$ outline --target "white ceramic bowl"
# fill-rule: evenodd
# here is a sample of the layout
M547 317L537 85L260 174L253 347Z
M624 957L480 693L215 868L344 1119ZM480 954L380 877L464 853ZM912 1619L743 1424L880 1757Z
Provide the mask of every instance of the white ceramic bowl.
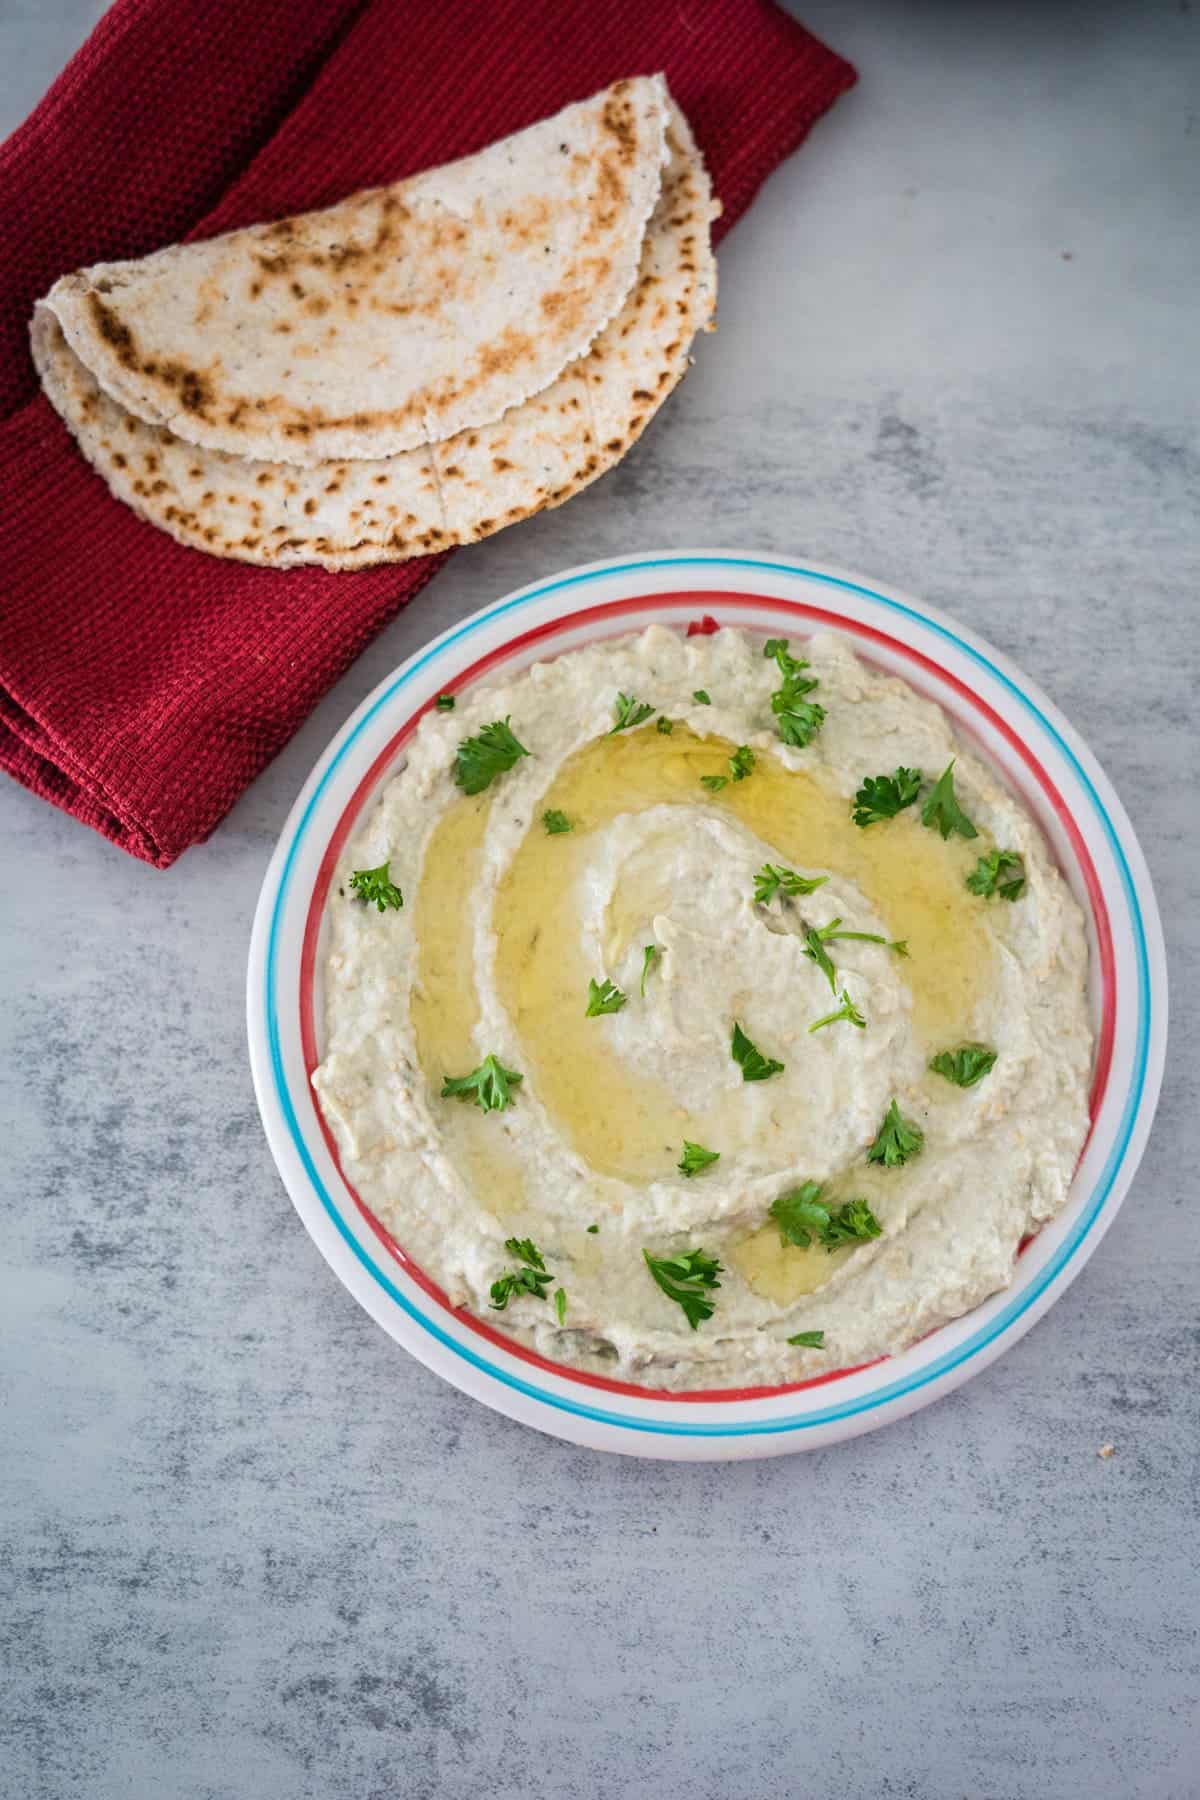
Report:
M1145 1145L1159 1091L1166 1039L1166 972L1160 922L1147 868L1125 812L1095 759L1040 690L987 643L932 610L876 584L776 557L728 550L650 554L573 569L508 596L447 631L388 678L362 703L319 760L292 810L268 869L254 922L248 973L248 1031L256 1093L273 1155L302 1220L331 1267L377 1322L419 1359L466 1392L516 1419L581 1444L635 1454L692 1459L760 1456L828 1444L907 1414L966 1381L1022 1336L1080 1271L1121 1205ZM801 638L828 626L844 632L860 655L935 699L1038 819L1088 918L1096 1050L1090 1133L1065 1210L1023 1250L1010 1287L902 1354L862 1368L780 1388L672 1395L609 1381L545 1362L487 1323L457 1311L366 1210L347 1183L315 1103L308 1076L319 1059L321 924L325 892L337 854L352 824L399 763L415 721L439 693L655 622L711 629L710 620Z

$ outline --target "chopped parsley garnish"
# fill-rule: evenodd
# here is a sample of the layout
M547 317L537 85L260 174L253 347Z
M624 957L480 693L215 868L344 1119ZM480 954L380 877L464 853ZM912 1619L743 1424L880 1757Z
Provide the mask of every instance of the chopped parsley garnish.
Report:
M822 942L845 940L865 941L882 945L903 957L908 957L909 953L906 940L888 940L880 934L839 929L841 922L840 918L835 918L825 926L818 929L816 934Z
M721 1287L718 1275L723 1271L720 1262L699 1249L668 1257L656 1257L647 1249L643 1249L643 1256L650 1273L661 1290L682 1308L691 1329L695 1330L701 1322L711 1317L714 1310L713 1303L705 1297L704 1290Z
M659 947L653 943L644 947L643 952L643 964L640 981L640 996L645 999L645 987L647 976L654 962L661 954Z
M456 1078L446 1075L440 1097L458 1097L465 1100L474 1100L484 1112L491 1110L502 1111L511 1103L510 1089L519 1084L523 1078L520 1073L506 1069L494 1055L488 1055L481 1064L468 1075Z
M557 809L547 809L542 816L544 827L548 835L566 834L572 830L572 825L565 813Z
M777 717L777 728L782 741L796 747L806 747L816 735L825 719L825 710L817 703L798 699L792 682L788 682L772 696L772 705ZM814 682L808 686L818 685Z
M712 705L711 698L707 691L703 689L698 689L693 692L693 700L699 704Z
M656 723L656 729L660 734L669 735L673 732L673 721L665 715L660 715Z
M748 1082L765 1080L784 1069L784 1065L775 1059L764 1057L743 1031L739 1024L735 1022L731 1042L731 1054L735 1062L741 1067L744 1081Z
M807 661L790 656L787 639L769 639L764 649L764 656L775 660L781 674L781 687L771 694L771 705L776 718L777 731L784 742L795 747L806 747L819 730L825 719L825 711L818 703L809 701L804 697L819 686L817 678L803 676L802 671L810 666Z
M806 878L784 867L767 863L755 876L754 901L767 906L778 892L789 897L810 894L827 881L829 876Z
M924 825L939 832L944 840L955 834L971 840L978 835L977 829L958 804L954 790L953 757L927 797L922 807L921 816Z
M453 694L443 693L437 696L435 704L438 711L449 711L454 710L456 703L456 699Z
M921 771L899 766L891 776L885 775L865 778L862 785L855 794L852 814L853 822L863 829L873 823L894 817L917 800L922 778Z
M683 1153L677 1167L687 1177L695 1176L719 1160L720 1153L711 1151L698 1144L684 1140L683 1145Z
M741 745L728 760L734 781L741 781L753 772L756 759L753 751L746 745Z
M832 1210L828 1228L822 1235L822 1240L827 1250L831 1251L849 1242L862 1241L880 1236L882 1228L865 1198L855 1198Z
M997 1060L997 1052L980 1043L966 1043L952 1051L948 1050L937 1053L930 1061L929 1068L957 1086L964 1089L973 1086L988 1074Z
M775 661L782 677L793 676L810 666L806 659L793 657L789 650L789 640L785 638L774 638L767 640L764 649L764 659ZM814 688L817 684L815 678L811 683Z
M546 1300L545 1286L552 1278L548 1273L539 1273L528 1267L523 1267L506 1273L491 1284L491 1306L497 1310L504 1310L512 1296L527 1293L541 1300Z
M809 1249L815 1240L830 1252L848 1242L867 1240L881 1235L881 1228L867 1201L861 1198L849 1200L839 1207L830 1207L822 1201L820 1184L811 1180L775 1200L769 1209L769 1215L779 1227L781 1242Z
M594 978L589 981L589 993L585 1016L590 1017L616 1013L627 1004L627 996L608 979L598 983Z
M786 1340L789 1345L801 1347L824 1348L824 1330L811 1330L800 1332L790 1337Z
M553 1277L547 1270L541 1254L530 1239L513 1238L506 1239L505 1248L523 1265L516 1270L507 1272L491 1284L491 1306L497 1310L504 1310L510 1299L521 1294L528 1294L540 1300L547 1299L546 1289Z
M512 768L519 759L530 754L513 733L507 717L502 721L495 721L483 727L477 735L464 739L457 748L454 775L455 783L467 794L475 794L485 790L498 775Z
M847 990L843 988L840 995L840 1005L838 1009L827 1014L810 1025L808 1029L810 1034L836 1022L845 1021L858 1028L865 1028L866 1022L864 1017L858 1010L848 994Z
M728 778L721 775L705 775L700 778L702 785L711 792L718 792L727 785Z
M609 735L641 724L651 716L654 710L653 706L646 703L639 703L635 696L618 693L613 709L615 721Z
M374 904L381 914L389 908L399 910L403 905L403 898L400 888L390 880L390 859L375 869L354 871L350 877L349 885L366 905Z
M832 991L836 996L837 990L836 970L825 948L821 932L814 928L810 927L805 930L803 955L816 963L825 975Z
M553 1298L556 1314L561 1327L565 1322L567 1307L567 1298L565 1290L561 1286L555 1290Z
M920 1126L900 1115L897 1100L893 1098L877 1136L867 1152L867 1161L890 1167L901 1166L923 1150L924 1134Z
M586 1229L589 1234L598 1234L600 1228L599 1227L598 1223L591 1223Z
M807 1249L829 1223L830 1211L820 1200L821 1184L811 1180L805 1182L798 1188L778 1197L769 1207L769 1215L779 1227L781 1242Z
M1011 902L1019 898L1025 890L1026 872L1021 854L1005 850L994 850L979 859L974 870L966 877L966 885L971 892L988 899L996 894Z

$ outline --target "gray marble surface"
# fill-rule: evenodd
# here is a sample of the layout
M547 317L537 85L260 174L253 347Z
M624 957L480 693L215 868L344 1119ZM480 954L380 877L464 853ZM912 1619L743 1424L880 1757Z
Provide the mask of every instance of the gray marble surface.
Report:
M778 176L723 250L721 326L685 387L623 468L568 506L459 556L346 677L214 837L165 876L137 864L11 785L0 788L0 1103L3 1109L0 1793L15 1800L342 1800L507 1797L914 1800L1189 1800L1200 1793L1197 1606L1197 960L1196 744L1198 643L1200 20L1191 7L811 0L805 16L860 65L862 83ZM1048 688L1103 760L1133 814L1159 890L1173 967L1173 1049L1156 1132L1123 1213L1079 1281L1021 1345L952 1398L900 1425L836 1449L760 1464L685 1467L603 1458L548 1440L477 1407L404 1356L339 1288L302 1231L266 1153L242 1041L242 968L252 909L272 843L311 761L360 696L429 634L514 585L596 555L717 541L803 554L859 569L921 594L990 636ZM0 10L0 125L15 124L92 19L89 0L8 0Z

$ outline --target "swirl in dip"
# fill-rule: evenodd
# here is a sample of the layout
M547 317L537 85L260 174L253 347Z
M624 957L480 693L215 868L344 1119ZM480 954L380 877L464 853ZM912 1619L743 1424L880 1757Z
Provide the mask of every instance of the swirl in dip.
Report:
M465 1308L567 1365L674 1389L786 1382L898 1350L1008 1283L1020 1242L1062 1207L1085 1135L1091 1047L1083 918L1033 821L989 769L958 744L943 713L899 680L873 673L831 634L764 655L765 639L729 629L694 639L656 627L559 657L424 716L396 773L347 847L329 894L324 1057L313 1079L350 1182L391 1234ZM505 718L523 754L476 755L470 743Z

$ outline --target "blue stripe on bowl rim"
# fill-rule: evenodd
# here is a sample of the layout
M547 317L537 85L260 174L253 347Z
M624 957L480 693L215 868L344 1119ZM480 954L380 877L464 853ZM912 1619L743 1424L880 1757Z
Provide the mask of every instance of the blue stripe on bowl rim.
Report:
M441 1345L498 1383L556 1410L614 1428L681 1437L770 1436L840 1422L906 1397L946 1375L994 1343L1062 1273L1088 1235L1104 1207L1122 1165L1140 1107L1147 1077L1151 1003L1148 951L1143 920L1132 873L1113 822L1084 767L1052 723L999 667L944 625L897 600L848 579L798 565L753 558L715 555L657 557L578 571L526 591L475 617L415 660L380 695L332 757L303 810L281 870L269 927L264 988L267 1037L276 1095L295 1152L323 1208L346 1245L383 1291ZM276 995L280 922L299 847L332 776L367 725L429 661L504 614L565 589L615 577L670 568L735 568L803 580L860 596L944 639L995 679L1039 723L1064 756L1093 805L1117 865L1134 929L1137 970L1138 1018L1133 1073L1114 1146L1079 1219L1038 1276L980 1331L940 1358L905 1377L857 1399L798 1416L725 1423L650 1418L607 1410L552 1393L493 1363L468 1344L461 1343L417 1307L376 1263L350 1228L321 1179L300 1130L283 1069Z

